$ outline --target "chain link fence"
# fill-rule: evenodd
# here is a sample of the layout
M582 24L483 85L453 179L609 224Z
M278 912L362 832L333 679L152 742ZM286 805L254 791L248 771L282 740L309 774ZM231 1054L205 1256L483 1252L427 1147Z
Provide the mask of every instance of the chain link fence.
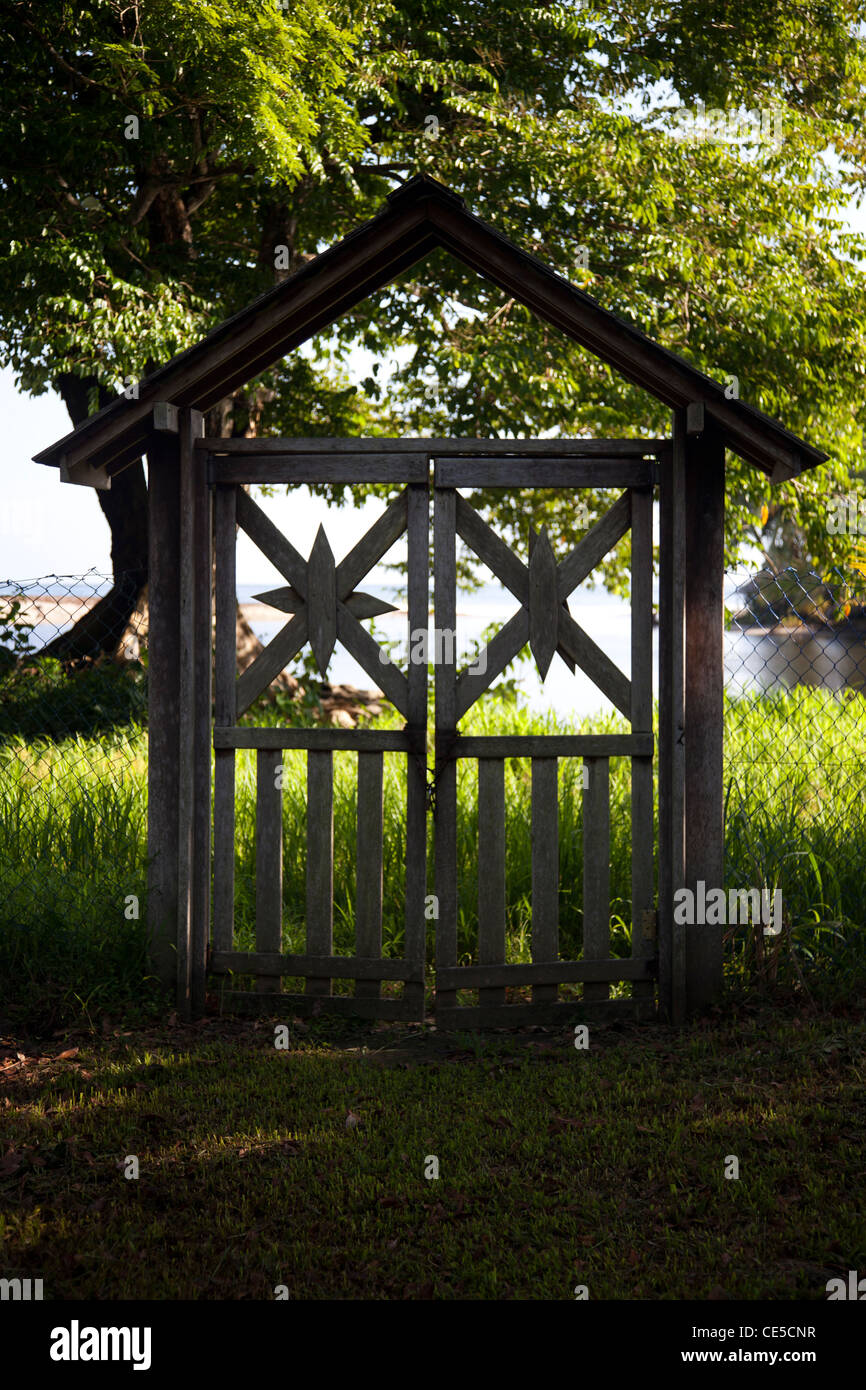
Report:
M83 576L45 576L26 582L0 581L0 1018L15 1022L17 1001L27 999L27 1018L47 1029L76 1012L98 1019L104 999L134 998L147 971L143 915L146 868L146 788L147 776L145 606L137 604L129 621L123 621L130 579L91 572Z
M93 571L83 576L46 576L28 582L0 581L0 1021L18 990L43 993L45 1021L59 1020L72 1002L90 1014L125 981L133 997L146 970L143 915L146 868L147 696L147 602L138 602L128 622L118 617L130 608L124 582ZM735 572L727 576L725 739L726 888L782 889L786 925L796 934L799 959L818 962L845 955L864 916L863 864L866 859L866 803L863 769L866 746L866 581L853 570L824 577L791 569L778 574Z
M781 889L784 926L793 933L798 961L815 966L846 966L864 951L866 906L862 866L866 857L866 580L853 568L824 576L790 567L776 574L735 572L727 576L725 759L726 888Z

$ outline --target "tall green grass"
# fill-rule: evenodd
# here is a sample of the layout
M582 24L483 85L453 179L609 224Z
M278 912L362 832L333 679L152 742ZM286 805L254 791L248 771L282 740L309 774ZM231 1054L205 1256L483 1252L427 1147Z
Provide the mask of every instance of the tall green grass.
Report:
M23 1015L31 1027L46 1028L77 1015L92 1019L110 1009L140 1004L147 968L145 931L147 742L145 732L138 728L124 733L109 733L98 741L75 735L58 744L43 738L28 744L18 738L0 744L0 1015L14 1020Z
M139 998L146 970L145 903L146 851L146 733L136 726L97 740L74 737L61 742L12 740L0 746L0 1014L14 1015L17 1000L44 1021L59 1021L74 1011L91 1015ZM848 980L863 969L866 947L863 865L866 859L866 698L801 688L791 694L726 702L726 887L782 887L786 913L784 941L764 943L747 927L729 933L728 969L745 975L757 966L801 970L807 982L826 975ZM506 763L508 960L529 959L531 901L530 763L513 758ZM306 762L303 753L283 754L284 948L302 951L306 862ZM581 950L582 852L581 763L562 759L559 774L561 954L576 957ZM335 951L349 953L353 945L356 814L355 755L334 755L334 855ZM405 767L401 755L385 755L384 951L395 956L402 951L404 926ZM478 899L477 764L462 760L458 768L458 946L462 961L474 956ZM628 760L611 761L611 853L612 951L624 955L630 946L630 781ZM239 948L253 947L255 906L255 756L237 753L236 930ZM491 700L477 705L463 726L466 733L612 732L627 726L617 717L597 717L576 723ZM127 916L130 895L139 899L139 918ZM379 726L401 727L396 716ZM432 866L432 819L427 829Z

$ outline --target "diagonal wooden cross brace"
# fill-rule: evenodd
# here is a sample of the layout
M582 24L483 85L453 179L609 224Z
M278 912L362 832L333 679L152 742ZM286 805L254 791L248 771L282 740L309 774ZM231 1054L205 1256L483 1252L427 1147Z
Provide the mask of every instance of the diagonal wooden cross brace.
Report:
M396 610L391 604L354 590L357 583L377 563L408 526L408 490L398 496L337 567L323 528L319 529L308 562L240 487L237 494L237 519L239 525L288 581L288 586L255 596L261 600L295 615L238 678L236 689L236 713L239 718L309 640L320 669L324 675L338 638L402 713L406 714L408 682L358 620Z
M486 666L483 674L468 668L457 680L457 715L460 719L520 650L529 642L544 680L555 650L573 670L576 663L628 719L631 715L631 682L572 618L565 603L570 593L579 585L631 526L630 494L626 491L559 565L555 562L546 532L530 538L530 566L526 566L460 495L456 496L456 531L519 601L522 609L499 631L485 650Z

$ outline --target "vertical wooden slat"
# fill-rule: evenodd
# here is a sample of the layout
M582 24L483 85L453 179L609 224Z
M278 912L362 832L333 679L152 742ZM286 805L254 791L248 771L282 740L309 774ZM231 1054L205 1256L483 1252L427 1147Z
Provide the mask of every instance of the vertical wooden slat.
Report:
M410 661L408 671L408 727L418 739L418 754L407 756L405 926L405 956L418 970L418 980L405 983L402 997L416 1007L418 1019L423 1019L425 1006L426 920L424 911L427 888L427 821L426 784L427 664ZM407 529L408 568L407 581L407 621L410 644L413 631L427 628L429 620L429 491L426 483L409 486Z
M179 478L179 442L176 435L154 434L148 453L149 596L148 685L148 934L151 965L164 988L175 990L177 981L175 951L178 915L178 830L177 765L179 746L179 676L180 652L179 590L180 513Z
M685 589L685 883L695 892L698 879L709 888L724 888L723 766L724 691L723 630L725 449L723 437L708 426L700 435L686 440L685 485L686 531L691 541L686 550ZM705 1009L719 995L723 980L723 926L699 924L686 928L686 1012L690 1014Z
M360 752L358 756L357 785L356 925L355 936L356 954L361 957L380 958L382 948L383 860L383 754ZM355 997L379 998L380 982L375 980L356 980Z
M453 736L456 724L456 642L442 641L440 655L452 659L437 662L435 674L436 708L435 880L438 909L436 962L438 968L453 967L457 961L457 765L448 749L449 736ZM436 488L435 493L434 526L434 552L435 626L442 632L456 631L456 494L454 489ZM456 1006L456 990L440 991L437 986L436 999L437 1010Z
M310 751L308 755L307 778L307 862L306 883L307 953L314 955L331 955L333 951L333 753L329 751ZM331 995L331 979L326 977L309 977L306 982L306 994Z
M278 774L282 765L282 754L260 748L257 753L256 838L256 951L280 953L282 933L282 798L281 779ZM281 986L280 976L256 976L257 993L279 993Z
M631 721L633 732L652 731L653 702L652 659L652 516L653 494L651 489L632 489L630 494L631 510ZM632 955L637 958L656 954L655 932L644 934L646 914L652 914L654 894L653 873L654 827L653 820L653 767L651 758L632 758L631 766L632 865L631 870L632 905ZM649 1001L654 997L654 983L634 982L632 989L632 998Z
M235 723L236 697L236 485L218 485L215 490L214 510L215 586L215 618L214 715L216 725L225 727ZM216 952L233 950L234 906L235 749L217 749L214 756L214 869L213 945Z
M685 1011L685 984L684 927L673 922L673 896L684 883L684 671L685 481L686 411L674 410L672 463L660 469L659 697L659 860L658 931L660 1002L663 1013L674 1024L682 1021Z
M559 914L558 791L558 764L556 758L532 758L532 799L531 822L532 848L532 958L534 963L548 963L559 959ZM558 998L558 985L535 985L532 990L532 1002L551 1002Z
M478 907L479 937L478 960L481 965L505 963L506 921L505 834L505 800L504 759L480 759L478 763ZM502 986L479 989L479 1005L499 1005L505 1003L505 990Z
M586 961L610 957L610 809L609 758L586 758L585 763L588 775L583 795L583 851L584 855L583 914L583 957ZM586 983L582 995L587 1002L608 999L611 987L606 983Z

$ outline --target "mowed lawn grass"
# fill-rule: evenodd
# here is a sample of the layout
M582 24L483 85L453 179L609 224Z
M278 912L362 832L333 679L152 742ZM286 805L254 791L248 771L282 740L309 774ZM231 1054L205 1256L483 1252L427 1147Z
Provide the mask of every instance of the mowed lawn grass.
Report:
M275 1048L273 1022L208 1017L197 1024L64 1037L28 1049L5 1039L0 1090L0 1275L42 1278L48 1299L272 1299L281 1284L292 1299L575 1299L575 1286L586 1285L590 1299L826 1299L826 1280L866 1266L862 1165L866 1124L866 1031L862 1001L833 1013L793 1014L741 1004L681 1032L658 1025L591 1027L588 1050L576 1050L570 1028L439 1036L426 1027L289 1021L289 1049ZM139 1159L139 1179L123 1176L126 1156ZM439 1158L439 1180L424 1178L428 1156ZM739 1160L739 1180L724 1177L729 1155Z

